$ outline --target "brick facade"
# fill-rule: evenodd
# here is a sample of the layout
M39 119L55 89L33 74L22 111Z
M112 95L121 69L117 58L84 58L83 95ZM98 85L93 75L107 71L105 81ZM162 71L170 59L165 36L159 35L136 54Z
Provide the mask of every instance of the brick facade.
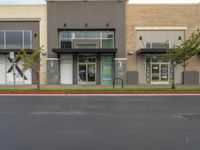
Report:
M184 27L182 26L187 27L185 38L188 38L191 34L192 33L196 31L200 23L200 6L196 4L182 4L178 5L178 4L173 5L165 4L167 5L151 4L138 5L136 4L132 5L127 3L126 8L126 54L130 51L134 51L134 55L127 55L127 71L132 71L137 70L137 63L136 54L135 52L137 51L136 46L136 34L135 27ZM189 65L187 66L187 70L190 71L194 71L198 70L198 57L194 56L190 61Z

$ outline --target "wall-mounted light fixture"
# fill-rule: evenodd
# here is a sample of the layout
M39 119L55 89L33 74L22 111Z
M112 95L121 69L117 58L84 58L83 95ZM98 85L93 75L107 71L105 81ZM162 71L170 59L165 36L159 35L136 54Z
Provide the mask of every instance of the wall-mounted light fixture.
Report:
M45 56L47 53L42 51L41 54Z
M129 51L128 54L129 55L133 55L133 51Z
M139 36L139 40L142 40L144 38L141 36Z
M182 40L182 37L180 36L179 35L178 40Z
M37 33L34 33L34 38L37 37Z
M65 29L67 27L67 23L64 23L63 27L64 26Z
M109 27L109 23L106 23L106 27Z

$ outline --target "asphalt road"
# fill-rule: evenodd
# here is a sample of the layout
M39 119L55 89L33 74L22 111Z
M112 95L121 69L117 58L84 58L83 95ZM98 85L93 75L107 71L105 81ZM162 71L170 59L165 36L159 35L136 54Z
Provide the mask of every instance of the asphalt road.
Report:
M200 117L196 117L192 120L184 118L180 115L200 114L200 97L196 96L158 96L122 97L118 96L114 97L89 97L85 96L77 97L56 97L52 96L47 97L43 96L38 97L18 96L0 96L0 150L200 150Z

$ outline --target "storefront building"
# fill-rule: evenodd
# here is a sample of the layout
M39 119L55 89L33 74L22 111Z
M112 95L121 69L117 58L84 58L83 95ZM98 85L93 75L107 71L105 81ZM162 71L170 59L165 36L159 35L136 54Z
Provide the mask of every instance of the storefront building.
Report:
M164 55L169 49L181 44L193 33L197 31L200 22L199 13L200 13L198 4L158 4L127 4L126 9L126 47L127 69L127 83L132 84L170 84L172 80L172 69L169 61L165 59ZM199 84L199 73L200 69L199 64L200 60L199 56L194 56L188 63L185 74L183 79L183 67L179 65L175 69L175 84Z
M45 30L40 30L40 27L45 27L45 21L43 20L45 17L45 6L41 5L35 6L28 6L14 5L10 6L2 5L0 8L0 84L14 84L14 72L15 76L16 84L35 84L36 80L35 73L31 69L23 70L23 63L20 59L16 58L17 53L23 48L27 53L32 53L35 49L39 48L42 43L46 49L45 38ZM45 73L46 75L45 67L46 61L44 64L45 56L41 56L41 75L40 73L41 79L41 84L45 84ZM14 52L15 58L13 61L10 57L10 52ZM14 70L13 64L15 64L15 68Z
M119 77L126 81L126 69L125 46L125 0L101 0L97 1L93 0L89 0L85 1L81 0L74 1L66 0L62 1L54 0L47 0L48 32L48 47L47 70L47 74L48 84L112 84L112 82L115 77Z
M14 28L7 28L7 30L6 31L4 27L3 29L5 30L0 30L0 72L1 76L0 80L0 84L11 84L14 82L13 73L13 68L14 70L13 63L17 63L16 64L16 76L15 74L16 80L16 84L32 84L32 81L33 75L30 69L26 71L23 70L23 68L21 60L19 59L14 60L14 62L13 61L8 54L10 53L8 52L19 52L22 48L26 50L28 52L33 52L31 41L32 35L32 30L27 30L29 29L24 30L20 30L19 27L16 31L16 23ZM10 22L1 22L1 28L5 23L5 26L9 26L7 25L10 24ZM20 26L22 25L20 22Z
M23 49L30 53L41 46L43 46L43 52L40 57L40 68L41 66L40 76L41 84L100 84L104 85L112 84L115 78L121 78L127 84L146 84L150 85L157 84L170 84L172 80L172 69L169 61L163 57L166 52L175 45L180 45L193 33L200 27L200 4L142 4L128 4L126 0L46 0L47 5L4 5L0 6L0 84L13 84L13 71L12 62L9 56L9 52L18 52ZM189 60L183 79L183 67L179 65L175 70L175 84L200 84L200 56L195 56ZM21 60L15 60L16 65L16 80L17 84L35 84L35 74L30 70L24 72Z

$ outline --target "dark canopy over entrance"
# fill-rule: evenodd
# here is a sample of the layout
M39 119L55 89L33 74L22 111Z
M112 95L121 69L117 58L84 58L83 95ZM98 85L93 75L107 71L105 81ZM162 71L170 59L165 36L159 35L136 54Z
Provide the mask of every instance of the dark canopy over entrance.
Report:
M148 54L161 53L165 53L169 50L167 49L151 49L153 48L149 49L146 48L142 49L137 50L137 52L135 53L140 54Z
M56 53L116 53L117 51L117 49L111 49L105 48L107 49L97 48L93 48L95 49L91 48L92 49L88 48L87 49L79 48L70 48L66 49L60 48L56 48L51 50Z

